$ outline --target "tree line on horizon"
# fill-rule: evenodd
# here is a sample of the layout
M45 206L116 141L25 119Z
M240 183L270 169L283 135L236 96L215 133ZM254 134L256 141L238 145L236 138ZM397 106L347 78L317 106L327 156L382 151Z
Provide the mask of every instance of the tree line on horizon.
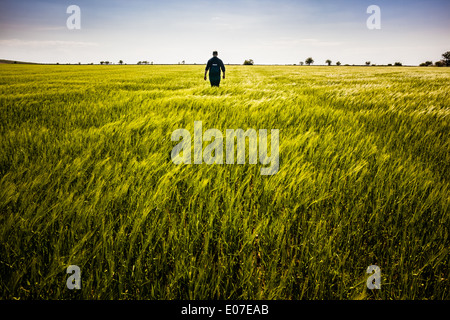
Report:
M442 59L434 63L431 61L425 61L418 66L424 67L433 66L439 67L450 66L450 50L442 54ZM25 62L10 60L0 59L0 63L19 64L36 64L31 62ZM315 63L313 57L309 57L304 61L300 61L298 65L302 66L305 64L309 66ZM150 62L145 60L143 61L139 61L135 64L140 65L153 65L153 61ZM246 59L242 65L254 65L255 63L253 59ZM115 63L108 61L100 61L100 65L109 65ZM400 66L404 65L400 62L396 62L393 64L387 64L387 66ZM327 59L324 63L331 67L332 61L333 60ZM366 61L365 64L367 66L376 66L376 64L372 64L371 61ZM342 64L339 60L334 64L337 66L341 66ZM119 60L118 63L120 65L126 64L123 60ZM178 62L178 65L185 65L184 59L182 62ZM87 65L94 65L92 62ZM345 66L350 66L350 64L345 64ZM81 63L79 62L76 64L81 65ZM61 63L57 62L56 64L58 65ZM69 62L65 64L70 64ZM196 63L193 64L196 65Z
M450 66L450 51L445 52L447 53L442 54L443 59L440 60L435 62L434 65L437 67ZM422 63L418 66L424 67L433 66L433 62L431 61L426 61Z
M446 66L450 66L450 51L448 51L443 54L442 55L442 59L434 63L435 66L440 67ZM304 62L300 60L299 65L302 65L301 66L305 64L309 66L314 63L314 59L312 57L308 57ZM244 61L243 65L253 65L254 63L253 59L249 59ZM432 66L434 62L430 61L426 61L426 62L420 64L419 66ZM404 65L400 62L396 62L393 64L387 64L387 66L400 66ZM329 58L324 62L329 66L331 66L332 62ZM375 64L372 64L371 61L366 61L365 64L367 66L371 66L369 65L375 66ZM337 60L336 65L337 66L341 66L341 62ZM349 64L344 65L349 67Z

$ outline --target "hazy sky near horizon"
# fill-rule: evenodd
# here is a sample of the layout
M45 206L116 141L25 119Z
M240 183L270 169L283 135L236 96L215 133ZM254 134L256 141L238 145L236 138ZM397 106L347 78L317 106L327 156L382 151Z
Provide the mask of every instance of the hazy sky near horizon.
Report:
M124 0L0 0L0 59L5 59L49 63L98 63L102 61L133 63L142 60L152 61L156 63L177 63L183 60L187 63L205 63L215 49L225 63L242 64L245 59L253 59L256 64L296 64L312 56L316 64L325 64L325 60L340 61L344 64L364 64L366 60L376 64L392 63L399 61L406 65L416 65L427 60L438 61L443 53L450 50L450 0L409 1L391 0L238 0L168 0L162 1ZM366 12L369 5L378 5L381 9L381 30L369 30L365 23L370 15ZM70 15L66 11L70 5L78 5L81 10L81 29L69 30L65 24Z

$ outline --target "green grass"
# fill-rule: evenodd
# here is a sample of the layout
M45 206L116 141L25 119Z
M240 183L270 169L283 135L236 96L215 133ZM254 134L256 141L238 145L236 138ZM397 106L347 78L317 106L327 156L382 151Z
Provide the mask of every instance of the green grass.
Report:
M449 143L450 69L442 68L227 66L227 77L218 88L212 88L202 79L204 66L51 66L1 65L0 74L0 299L449 299L449 207L450 147ZM185 128L192 133L195 120L203 121L203 128L232 129L280 129L280 171L272 176L260 176L261 165L173 165L169 154L176 143L169 138L175 129ZM82 290L66 289L66 267L77 264L81 270ZM381 268L381 290L368 291L366 268L374 263Z

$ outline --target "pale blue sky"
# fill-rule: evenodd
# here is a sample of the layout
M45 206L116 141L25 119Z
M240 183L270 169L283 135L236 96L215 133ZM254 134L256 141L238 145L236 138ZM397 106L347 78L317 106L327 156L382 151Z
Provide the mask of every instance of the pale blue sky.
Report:
M450 51L450 1L444 0L419 1L353 0L263 0L229 1L211 0L167 0L163 1L123 0L16 0L8 1L0 0L0 58L26 61L72 63L97 63L102 60L116 62L121 59L127 63L135 63L140 60L147 60L156 63L177 63L184 60L188 63L205 63L213 50L217 50L225 63L240 64L250 57L257 64L293 64L312 56L316 64L325 64L325 59L351 64L363 64L367 60L380 65L399 61L405 64L416 65L427 60L437 61L445 51ZM67 7L74 4L81 8L81 30L70 30L66 27ZM381 30L369 30L365 24L369 16L366 12L368 5L377 4L381 9Z

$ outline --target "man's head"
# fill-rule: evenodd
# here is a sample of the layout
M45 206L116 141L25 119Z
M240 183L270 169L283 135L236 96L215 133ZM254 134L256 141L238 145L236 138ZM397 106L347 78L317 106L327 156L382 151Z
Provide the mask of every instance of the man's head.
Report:
M218 52L217 51L213 51L213 56L218 56Z

